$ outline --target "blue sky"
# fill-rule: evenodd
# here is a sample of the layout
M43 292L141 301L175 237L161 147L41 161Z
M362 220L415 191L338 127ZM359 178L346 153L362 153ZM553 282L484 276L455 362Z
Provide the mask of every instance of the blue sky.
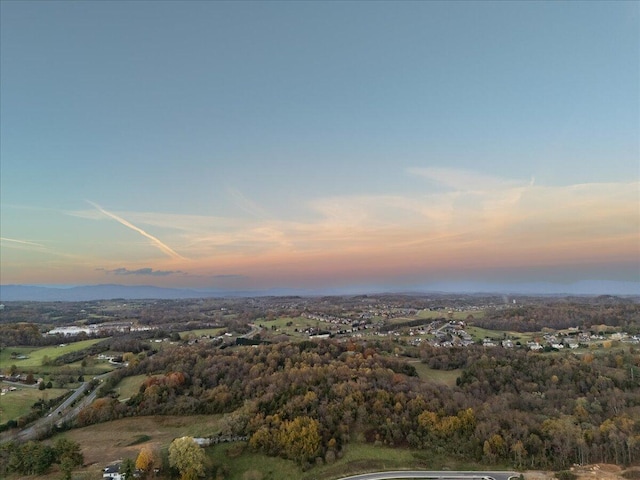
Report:
M639 118L640 6L635 2L1 2L1 283L66 284L118 282L178 286L246 288L381 285L388 288L426 285L436 282L560 282L601 281L640 282Z

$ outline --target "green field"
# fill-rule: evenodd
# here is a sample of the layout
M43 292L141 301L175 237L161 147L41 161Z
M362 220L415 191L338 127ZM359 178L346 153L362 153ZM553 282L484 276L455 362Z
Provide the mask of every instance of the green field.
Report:
M246 443L240 444L221 444L206 449L207 456L212 461L213 465L226 465L229 469L229 475L224 478L231 480L236 479L243 480L243 475L249 471L256 471L263 474L263 479L288 479L301 478L301 469L293 462L277 457L271 457L261 454L251 452L250 447L245 447L243 453L238 456L230 456L229 453L240 448Z
M512 339L514 342L517 341L524 343L531 340L535 337L540 337L541 333L535 333L529 332L525 333L512 331L496 330L491 330L473 326L466 326L465 331L471 335L476 340L481 340L487 337L492 339L501 340L506 337Z
M328 464L317 465L305 472L292 461L253 452L246 444L223 444L207 448L207 455L215 465L226 465L229 470L228 480L244 480L246 472L259 472L264 480L274 480L294 478L302 480L328 480L369 471L418 468L439 469L465 469L476 470L482 466L472 463L462 463L425 451L401 448L392 448L355 442L345 446L342 458ZM243 452L239 456L234 451L240 450L244 446Z
M433 320L442 319L449 320L449 318L458 321L466 321L468 316L472 315L476 318L481 318L485 315L483 311L470 310L468 311L453 311L450 317L448 310L437 310L433 311L429 310L420 310L416 316L402 317L397 317L389 320L389 323L396 324L419 319L424 319L426 324Z
M227 329L223 327L218 328L200 329L184 331L179 332L181 339L197 338L204 335L211 336L218 336L222 334Z
M41 391L36 387L32 387L11 385L0 382L1 387L15 386L18 390L8 392L0 397L0 424L5 423L10 420L14 420L31 411L31 406L37 401L41 399L50 399L59 397L69 390L63 389L46 389Z
M128 399L139 392L140 386L147 377L147 375L135 375L137 376L126 377L116 385L114 389L119 395L120 400L124 400Z
M421 380L432 383L444 385L451 387L456 386L456 379L461 375L462 371L461 369L449 370L439 370L433 369L421 362L410 362L416 369Z
M468 316L471 315L475 318L484 318L484 311L480 310L466 310L464 311L453 311L451 315L451 319L459 321L466 321ZM445 309L441 310L437 310L433 311L429 310L422 310L418 313L417 318L434 319L444 318L445 319L449 319L449 310Z
M63 346L53 346L41 348L27 347L5 347L0 354L0 370L5 370L11 365L15 364L19 369L26 368L41 367L44 357L48 357L52 360L62 355L86 348L105 339L91 339L78 342L70 343ZM30 357L25 359L11 359L12 352Z
M299 331L312 327L319 327L321 330L328 329L329 325L325 323L303 317L281 317L274 320L268 321L261 319L254 322L258 325L262 325L268 332L288 335L294 337L305 338L308 336ZM272 332L272 327L275 326L277 330ZM290 326L286 325L291 322ZM295 331L297 328L298 332Z

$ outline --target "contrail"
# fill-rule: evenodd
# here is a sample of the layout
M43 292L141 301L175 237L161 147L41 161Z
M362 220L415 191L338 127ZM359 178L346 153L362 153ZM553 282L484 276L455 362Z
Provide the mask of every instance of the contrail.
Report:
M44 247L44 245L37 243L28 241L13 239L5 237L0 237L0 240L10 242L27 245L42 247Z
M162 251L171 257L176 259L187 260L187 259L176 252L157 238L138 227L132 224L126 220L110 212L109 212L93 202L87 200L88 203L105 215L115 220L121 224L139 233L150 240Z

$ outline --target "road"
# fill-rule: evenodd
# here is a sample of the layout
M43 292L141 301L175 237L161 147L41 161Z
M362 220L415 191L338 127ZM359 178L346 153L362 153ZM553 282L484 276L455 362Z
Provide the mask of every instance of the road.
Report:
M514 472L482 472L460 471L389 471L387 472L381 472L369 473L346 477L338 480L385 480L408 479L456 480L508 480L511 478L517 478L518 474Z
M254 324L249 324L251 331L248 333L240 336L239 338L242 338L251 339L258 333L263 329L261 327Z
M24 429L14 434L5 432L0 439L0 443L13 440L23 441L34 440L38 438L42 433L54 427L55 423L72 421L83 407L88 405L95 399L99 386L94 389L91 393L83 398L81 397L89 387L89 382L84 382L67 399L54 410L45 417L40 418ZM68 410L70 406L77 398L81 399L73 409ZM99 379L106 377L110 372L95 377Z

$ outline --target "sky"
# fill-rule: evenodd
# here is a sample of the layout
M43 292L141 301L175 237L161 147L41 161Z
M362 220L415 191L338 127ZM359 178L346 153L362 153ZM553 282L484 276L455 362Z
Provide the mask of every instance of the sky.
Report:
M545 284L551 292L590 282L624 293L640 293L640 4L636 2L149 2L1 1L0 6L0 283L61 286L110 283L204 289L415 290L434 288L498 288Z

